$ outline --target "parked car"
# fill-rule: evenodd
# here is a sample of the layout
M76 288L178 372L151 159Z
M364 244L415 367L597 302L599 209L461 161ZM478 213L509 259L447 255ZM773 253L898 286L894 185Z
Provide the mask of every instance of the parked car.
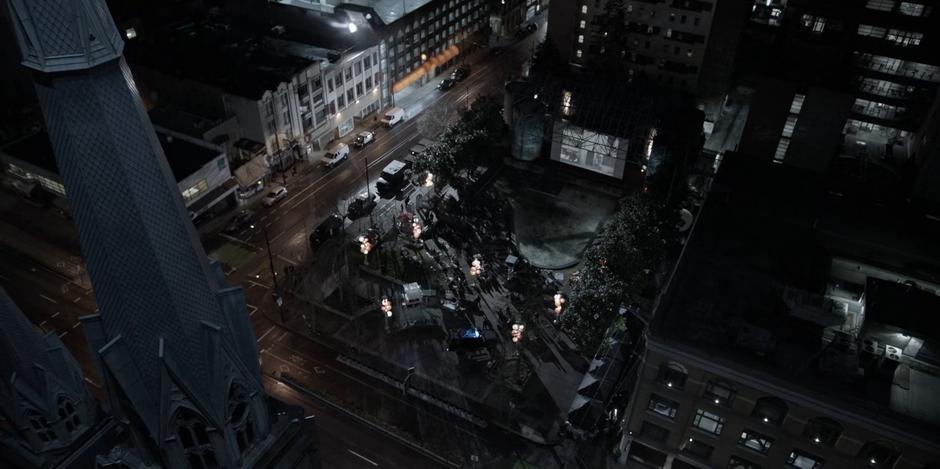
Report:
M271 185L268 191L262 200L263 205L270 207L272 206L281 200L287 197L288 193L286 188L282 186L278 185Z
M229 234L234 234L240 232L246 227L251 226L253 219L253 212L247 210L243 210L230 219L227 225L224 227L223 232Z
M405 112L403 108L395 107L386 112L386 113L382 119L383 124L388 127L392 127L400 122L404 120Z
M321 162L326 169L331 169L338 165L347 159L349 154L349 146L344 143L338 143L328 149Z
M377 204L379 197L377 194L372 194L368 192L362 192L353 199L350 202L347 208L347 217L351 219L355 219L365 215L372 211Z
M331 214L316 227L309 237L309 241L312 247L316 247L320 245L331 238L340 234L343 232L344 222L340 216L333 214Z
M523 38L529 35L537 30L539 28L534 24L530 24L523 26L518 29L515 34L519 38Z
M451 78L447 78L443 80L442 80L440 84L438 85L438 89L442 91L446 91L452 88L456 85L457 81Z
M361 148L365 146L370 143L374 142L375 138L375 133L368 131L363 131L358 134L355 138L353 144L357 148Z
M470 67L466 65L460 65L451 75L451 80L461 81L468 77L470 73Z
M406 170L408 165L404 162L399 160L394 160L384 168L376 182L376 189L381 197L391 198L398 194L406 183Z

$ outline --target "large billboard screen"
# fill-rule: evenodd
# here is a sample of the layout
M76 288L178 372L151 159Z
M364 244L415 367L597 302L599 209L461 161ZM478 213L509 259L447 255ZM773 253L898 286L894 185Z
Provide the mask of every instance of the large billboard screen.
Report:
M552 159L564 163L619 179L623 176L628 144L627 139L599 133L563 122L556 122L552 148Z

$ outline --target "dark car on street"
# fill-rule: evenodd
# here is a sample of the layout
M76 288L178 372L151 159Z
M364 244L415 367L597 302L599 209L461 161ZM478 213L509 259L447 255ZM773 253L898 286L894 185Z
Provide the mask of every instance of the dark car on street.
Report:
M378 195L367 192L364 192L357 195L354 199L350 201L347 210L347 217L352 220L364 216L373 210L377 204Z
M227 234L234 234L239 232L253 223L253 212L245 210L240 212L233 217L224 228L223 232Z
M315 228L313 232L309 235L309 240L312 247L317 247L331 238L342 233L344 224L343 219L339 215L331 214Z
M466 65L462 65L456 69L451 75L451 80L461 81L468 77L470 73L470 67Z
M446 91L452 88L456 85L457 81L452 78L445 78L447 79L442 80L440 84L438 85L438 89L442 91Z

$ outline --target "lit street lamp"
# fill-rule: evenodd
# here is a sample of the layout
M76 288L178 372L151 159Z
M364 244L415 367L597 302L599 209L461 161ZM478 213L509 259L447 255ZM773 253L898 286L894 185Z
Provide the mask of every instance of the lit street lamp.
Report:
M387 318L391 318L393 316L392 305L391 300L387 298L383 298L381 302L381 310Z
M475 277L480 275L483 270L483 265L481 260L477 254L471 263L470 271L470 275Z
M556 315L560 315L563 309L563 307L566 301L565 297L560 293L556 293L554 296L554 311Z
M512 324L511 329L511 334L512 342L517 343L521 341L522 339L525 327L523 324Z

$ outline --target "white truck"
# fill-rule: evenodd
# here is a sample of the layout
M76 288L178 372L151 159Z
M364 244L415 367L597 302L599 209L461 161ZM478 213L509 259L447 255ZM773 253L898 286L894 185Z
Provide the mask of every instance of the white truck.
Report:
M396 107L387 111L381 121L388 127L392 127L400 122L404 120L405 114L404 108Z

